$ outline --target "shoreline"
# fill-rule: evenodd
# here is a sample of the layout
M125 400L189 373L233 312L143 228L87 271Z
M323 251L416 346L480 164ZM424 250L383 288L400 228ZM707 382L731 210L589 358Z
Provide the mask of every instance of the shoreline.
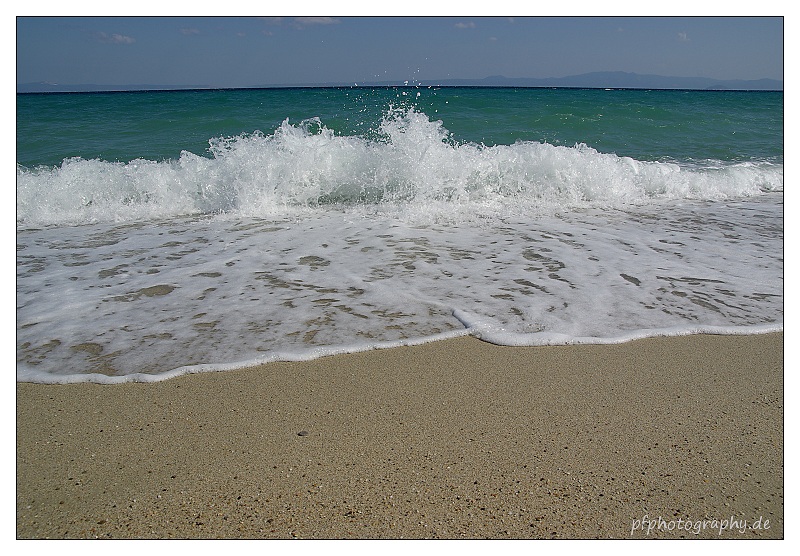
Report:
M105 385L17 383L17 538L531 538L783 538L783 332L741 336L700 335L647 338L621 344L526 347L496 346L469 336L416 345L337 355L301 362L274 362L246 369L183 375L160 382ZM705 521L709 527L696 533L679 525ZM646 533L647 521L660 518L666 525ZM713 520L732 524L724 532L711 527Z
M650 334L632 334L606 338L575 338L565 343L557 339L554 343L532 344L503 341L491 333L473 333L471 323L453 314L464 324L464 328L423 337L388 341L366 346L321 346L307 352L293 353L278 352L260 359L221 363L203 363L186 365L160 372L138 372L118 375L87 372L61 375L32 371L30 367L17 374L17 383L49 384L56 385L88 383L108 385L128 383L150 383L170 380L187 375L245 370L277 363L302 363L318 359L366 352L417 346L471 336L481 341L500 347L523 348L617 345L650 338L705 335L720 336L746 336L784 333L783 326L762 325L735 327L708 326L685 330L667 329L653 329Z

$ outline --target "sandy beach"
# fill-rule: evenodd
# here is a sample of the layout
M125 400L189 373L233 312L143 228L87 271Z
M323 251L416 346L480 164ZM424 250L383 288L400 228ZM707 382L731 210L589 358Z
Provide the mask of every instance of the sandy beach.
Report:
M329 357L302 363L276 363L239 371L192 375L152 384L92 385L17 384L17 538L445 538L540 539L563 538L784 538L783 333L751 336L699 336L645 339L620 345L520 348L500 347L469 337L416 346Z

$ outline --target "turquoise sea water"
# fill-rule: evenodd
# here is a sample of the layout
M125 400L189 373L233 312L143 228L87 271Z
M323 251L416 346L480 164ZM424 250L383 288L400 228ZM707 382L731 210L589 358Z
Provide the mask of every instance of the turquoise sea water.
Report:
M265 360L294 359L470 334L498 343L516 345L623 341L642 336L707 332L750 333L783 329L783 93L739 92L403 87L399 88L286 89L17 95L17 379L49 382L157 380L183 373L230 368Z
M17 163L29 167L41 164L56 165L71 157L127 162L139 158L159 161L178 157L182 150L204 155L210 138L260 131L271 134L287 117L292 124L315 117L337 134L371 137L390 107L412 106L435 120L441 120L454 141L507 146L520 140L571 146L581 142L600 151L643 160L677 159L768 160L783 162L783 92L760 92L467 88L426 88L328 89L288 89L17 95Z

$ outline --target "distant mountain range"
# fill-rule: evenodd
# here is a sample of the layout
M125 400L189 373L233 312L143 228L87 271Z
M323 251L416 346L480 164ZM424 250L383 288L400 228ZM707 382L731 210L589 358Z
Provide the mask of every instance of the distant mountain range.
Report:
M530 87L650 89L727 90L760 90L783 91L783 81L769 79L749 80L722 80L698 77L673 77L622 72L594 72L577 75L557 78L511 78L498 75L479 79L457 79L414 81L391 81L352 83L339 82L253 86L248 88L323 87L382 86L470 86L495 87ZM123 91L146 90L202 89L217 88L201 85L176 88L177 87L143 84L116 86L91 84L69 85L40 82L17 84L17 93Z
M769 79L751 80L721 80L698 77L672 77L656 75L647 75L624 72L594 72L558 78L510 78L502 76L492 76L479 80L448 80L440 82L441 85L460 86L472 85L481 86L530 87L597 88L665 89L720 90L783 90L783 81Z

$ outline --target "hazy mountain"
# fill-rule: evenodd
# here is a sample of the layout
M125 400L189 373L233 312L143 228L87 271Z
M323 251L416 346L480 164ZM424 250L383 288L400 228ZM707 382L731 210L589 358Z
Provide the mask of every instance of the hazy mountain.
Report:
M393 81L367 82L358 83L359 86L472 86L594 88L668 89L714 90L783 90L783 81L769 79L749 80L721 80L698 77L673 77L622 72L593 72L584 74L557 78L512 78L498 75L479 79L453 79L406 82ZM63 85L52 83L25 83L17 85L17 93L42 92L86 92L109 91L154 90L170 90L176 87L142 84L136 85L114 86L89 84L73 85ZM351 82L331 82L299 84L263 85L262 88L285 87L354 86ZM186 86L179 89L205 89L209 86Z
M624 72L594 72L558 78L510 78L502 76L492 76L479 80L442 80L439 85L468 85L526 87L569 87L592 88L673 89L714 90L783 90L783 82L769 79L751 80L721 80L698 77L672 77L656 75L647 75Z
M135 91L174 90L176 87L147 84L113 85L87 84L62 84L46 82L29 83L17 84L17 93L36 93L59 92L102 92ZM201 89L206 87L198 86L193 87L180 87L180 89Z

